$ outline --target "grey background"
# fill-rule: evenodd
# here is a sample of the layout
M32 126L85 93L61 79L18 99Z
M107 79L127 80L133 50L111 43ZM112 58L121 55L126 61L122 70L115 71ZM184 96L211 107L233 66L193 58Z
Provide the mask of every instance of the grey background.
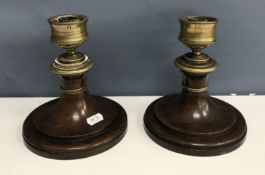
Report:
M173 64L175 58L190 50L177 40L179 29L178 17L185 15L205 15L219 18L217 32L218 42L204 51L217 60L219 64L218 70L210 75L210 94L228 94L232 92L247 94L253 92L264 95L265 89L265 33L265 0L259 0L124 0L64 0L0 0L0 96L58 96L60 92L59 87L60 79L49 70L50 65L55 57L64 51L49 42L50 29L46 18L59 14L72 13L81 13L90 17L88 28L91 38L80 50L97 61L95 67L88 73L87 83L92 94L109 95L160 95L179 92L181 88L181 74Z

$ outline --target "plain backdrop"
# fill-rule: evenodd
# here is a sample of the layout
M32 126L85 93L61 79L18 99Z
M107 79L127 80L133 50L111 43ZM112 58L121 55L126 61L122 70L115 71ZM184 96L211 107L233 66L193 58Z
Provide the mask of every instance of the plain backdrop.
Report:
M242 94L254 93L265 94L265 10L265 0L259 0L124 0L40 0L0 0L0 96L59 96L60 77L50 72L49 67L55 57L64 51L49 41L50 29L46 19L57 14L78 13L89 16L88 29L91 39L79 49L96 61L95 67L88 73L87 83L91 93L101 95L160 95L180 92L181 88L181 75L178 69L173 64L175 58L190 50L178 41L179 26L178 17L186 15L201 15L217 17L219 20L217 28L217 42L204 51L218 61L220 67L209 76L210 94L228 94L232 92Z

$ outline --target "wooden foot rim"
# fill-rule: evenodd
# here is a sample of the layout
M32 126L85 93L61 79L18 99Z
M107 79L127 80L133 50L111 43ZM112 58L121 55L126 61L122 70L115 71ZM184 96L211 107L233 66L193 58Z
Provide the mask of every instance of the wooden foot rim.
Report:
M182 106L184 102L178 103L179 99L181 95L169 95L159 99L150 104L145 113L144 117L145 131L150 137L150 138L163 147L175 152L189 155L200 156L214 156L224 154L234 150L240 146L245 140L247 129L246 123L241 113L231 105L218 99L210 97L206 100L209 104L209 111L218 111L218 109L226 112L219 114L222 115L224 121L218 121L219 123L208 125L202 122L193 123L192 119L180 121L181 120L190 117L184 115L189 113L187 112L182 112L186 109ZM207 122L215 122L208 119L212 117L215 118L215 115L213 116L207 116L208 118ZM171 110L177 108L182 109L175 113ZM187 107L191 112L195 106ZM171 121L171 123L167 123L167 121ZM222 126L217 130L218 126ZM174 116L173 119L169 116ZM210 113L215 114L215 112Z
M126 132L127 126L127 118L125 110L117 103L109 99L103 97L95 96L90 96L97 109L103 116L104 120L100 122L100 125L94 125L92 129L93 132L78 135L66 136L58 137L52 136L48 133L38 130L34 123L38 118L45 117L45 115L49 115L49 111L57 105L60 99L53 100L42 105L34 110L27 118L24 123L23 128L23 135L24 141L27 147L33 152L41 156L49 158L58 159L73 159L82 158L98 154L107 150L115 145L122 139ZM116 119L110 121L111 116ZM107 126L103 123L108 122Z

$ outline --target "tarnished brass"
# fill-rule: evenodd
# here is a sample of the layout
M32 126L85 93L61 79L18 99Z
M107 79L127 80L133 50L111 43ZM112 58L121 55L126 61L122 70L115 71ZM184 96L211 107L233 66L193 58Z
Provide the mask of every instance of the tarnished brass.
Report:
M201 52L202 49L208 47L216 41L215 31L217 19L212 17L188 16L180 17L181 30L179 36L179 40L183 42L187 46L191 48L193 52L186 54L175 61L176 66L182 71L189 73L196 74L208 74L216 69L217 65L216 61Z
M185 16L180 18L181 30L179 36L179 40L187 46L191 48L192 52L184 54L176 59L175 64L183 73L182 90L181 94L177 94L165 96L153 102L147 109L145 113L144 120L146 132L155 142L168 149L185 154L200 156L210 156L222 154L232 151L242 144L246 135L247 129L245 121L241 113L231 105L218 99L209 96L208 91L208 84L207 75L216 69L217 65L216 61L200 51L205 48L213 44L216 40L215 32L217 19L212 17L198 16Z
M116 144L122 139L126 132L127 124L127 118L124 109L117 103L109 99L99 96L89 95L85 80L86 74L92 67L95 63L88 56L75 50L88 40L87 25L88 18L84 15L72 14L68 15L61 15L49 18L48 21L51 27L51 41L55 43L66 51L55 59L51 66L51 70L62 78L61 88L63 92L62 96L58 99L46 103L35 109L26 119L23 126L23 136L27 147L34 152L45 157L59 159L72 159L86 157L100 153L110 148ZM98 115L104 118L94 125L90 125L87 120Z
M195 51L200 50L204 48L209 46L211 44L216 41L215 32L216 25L217 21L217 19L212 17L196 16L184 16L179 19L181 26L181 31L179 35L179 40L181 41L189 47L195 50Z
M51 67L52 71L58 75L71 76L79 75L83 74L93 67L94 62L89 58L85 55L81 53L76 51L77 47L78 47L88 40L87 25L88 18L83 15L62 15L49 18L48 21L50 24L52 33L51 34L51 41L55 43L60 47L66 49L66 52L57 57Z
M48 21L50 23L51 29L51 41L58 44L60 47L67 48L76 48L88 40L87 25L88 17L87 17L83 15L77 15L71 14L69 15L60 15L49 18Z

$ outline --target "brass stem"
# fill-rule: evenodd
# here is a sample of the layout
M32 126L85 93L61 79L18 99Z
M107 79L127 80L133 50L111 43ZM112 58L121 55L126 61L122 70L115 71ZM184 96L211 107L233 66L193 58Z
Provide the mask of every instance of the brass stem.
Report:
M70 49L66 49L66 53L71 54L69 55L74 55L76 52L76 48L72 48Z

